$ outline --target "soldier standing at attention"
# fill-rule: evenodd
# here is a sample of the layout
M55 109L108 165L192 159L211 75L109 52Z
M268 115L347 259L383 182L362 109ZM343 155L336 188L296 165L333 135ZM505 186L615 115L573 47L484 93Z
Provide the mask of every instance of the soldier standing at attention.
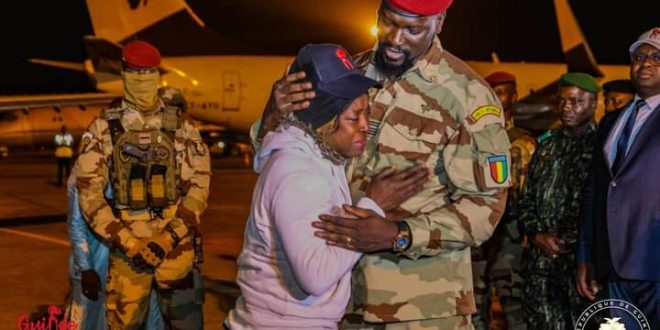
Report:
M81 210L91 229L112 247L108 272L106 302L109 329L139 329L143 324L152 287L158 290L161 309L166 327L172 329L202 329L202 297L195 282L199 280L193 271L196 256L194 248L201 214L206 207L210 177L210 164L208 151L198 132L190 123L179 116L178 108L167 106L157 96L160 77L158 69L160 55L157 49L146 42L134 41L124 46L122 73L125 95L120 107L107 109L90 126L84 135L76 175ZM113 200L106 200L103 193L107 183L112 185Z
M356 62L363 74L382 83L384 89L371 92L368 140L365 152L354 160L348 170L353 202L368 194L369 182L373 176L388 168L404 169L421 164L433 170L431 178L416 195L393 207L378 205L386 211L387 219L367 210L350 206L344 207L351 217L324 215L313 225L319 230L316 234L330 244L366 253L353 270L351 301L341 327L347 329L472 329L471 314L475 313L470 250L490 238L505 208L510 166L509 147L500 102L484 80L463 62L442 48L438 34L441 30L451 0L383 0L378 12L378 43L375 48L356 57ZM271 100L264 113L261 134L272 130L285 112L306 108L314 95L309 82L299 80L305 75L300 72L288 75L274 85Z
M558 107L563 128L555 131L551 131L540 140L538 148L531 160L519 205L519 219L522 231L528 236L530 244L525 253L525 261L524 315L529 329L539 330L548 329L557 330L572 329L578 317L586 306L587 301L579 296L574 281L575 258L582 192L585 184L592 155L596 129L593 120L593 115L597 102L597 95L600 89L593 76L582 73L567 73L560 78L559 101Z
M518 218L517 205L519 194L523 184L527 167L536 146L536 142L527 131L514 126L513 115L513 106L517 102L516 77L506 72L496 72L485 78L500 99L505 117L505 125L511 146L511 177L512 185L509 189L506 212L496 229L494 236L488 242L472 251L472 261L475 291L475 296L478 312L472 319L476 329L489 329L491 304L491 286L495 285L495 291L498 297L507 321L507 329L515 330L526 329L525 323L522 316L522 296L523 282L520 272L523 251L522 236L518 229Z

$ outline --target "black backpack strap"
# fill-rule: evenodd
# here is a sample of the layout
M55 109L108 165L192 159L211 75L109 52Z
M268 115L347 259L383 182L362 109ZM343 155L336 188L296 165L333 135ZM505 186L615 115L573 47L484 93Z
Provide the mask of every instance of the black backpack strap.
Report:
M109 129L110 133L113 147L116 141L125 131L121 123L120 119L110 119L112 120L108 120Z
M112 144L114 147L115 142L125 131L121 123L121 119L124 109L120 108L109 108L102 111L102 118L105 119L108 123L111 139Z

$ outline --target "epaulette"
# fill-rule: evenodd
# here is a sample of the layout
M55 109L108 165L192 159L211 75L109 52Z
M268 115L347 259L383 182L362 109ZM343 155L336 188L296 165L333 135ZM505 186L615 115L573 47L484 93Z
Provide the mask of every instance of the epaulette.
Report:
M553 130L549 130L539 136L537 139L537 142L540 143L552 136L555 131Z

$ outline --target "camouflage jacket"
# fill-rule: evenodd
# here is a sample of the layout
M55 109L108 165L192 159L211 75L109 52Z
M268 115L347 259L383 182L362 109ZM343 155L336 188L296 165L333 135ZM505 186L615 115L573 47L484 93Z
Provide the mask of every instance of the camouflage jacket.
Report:
M442 48L439 39L435 38L430 51L399 79L394 81L384 81L384 89L372 91L370 97L371 112L368 145L363 155L355 159L348 171L354 200L363 195L369 177L390 166L405 168L420 162L433 169L433 177L418 194L400 205L409 215L404 219L412 230L412 246L404 253L383 252L365 255L356 266L353 273L353 293L348 313L359 314L368 322L390 322L436 318L475 313L470 254L470 247L479 245L490 237L503 212L509 183L510 147L504 127L504 120L499 100L485 82L464 63ZM373 50L355 57L366 76L383 81L371 62Z
M146 236L142 233L137 233L135 228L129 226L113 213L113 208L104 197L104 189L109 181L113 146L108 121L102 118L97 118L91 124L82 139L76 172L81 210L91 229L103 239L124 251L129 250L141 238ZM200 224L200 214L206 209L210 180L210 162L208 150L196 128L186 120L181 120L180 128L176 130L174 143L177 164L180 168L180 197L174 218L155 219L149 224L153 227L163 229L168 225L182 239ZM149 128L161 129L163 107L151 116L145 116L138 111L132 109L124 103L120 121L125 131Z
M530 163L524 188L518 205L520 226L525 234L552 232L573 237L577 232L579 217L581 197L592 155L595 133L595 125L591 123L575 136L571 135L567 129L552 131L547 139L541 141Z
M511 179L512 185L509 189L509 194L507 204L507 215L511 215L514 219L517 214L516 208L519 197L524 184L529 163L536 148L536 141L525 131L512 125L507 128L507 134L511 143Z

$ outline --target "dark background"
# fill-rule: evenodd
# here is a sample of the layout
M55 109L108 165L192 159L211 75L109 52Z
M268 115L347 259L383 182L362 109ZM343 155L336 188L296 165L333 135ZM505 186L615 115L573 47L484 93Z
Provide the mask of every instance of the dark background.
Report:
M354 52L371 47L375 39L368 34L368 27L374 23L379 0L186 0L192 9L215 31L215 42L197 42L208 47L196 48L183 42L180 47L163 47L163 55L180 55L187 53L294 55L299 47L309 42L339 42ZM18 1L4 1L0 16L1 56L3 69L0 78L0 94L18 94L84 92L95 90L85 74L29 64L27 58L42 58L65 61L82 62L86 57L82 36L94 34L84 0L62 0ZM455 0L441 35L444 47L464 59L477 60L490 60L492 52L496 52L502 61L559 62L563 60L552 0ZM627 62L627 47L644 31L659 24L660 0L601 1L597 0L571 0L571 5L598 62L602 64L622 64ZM175 40L187 40L191 38L181 38L181 30L174 29L174 24L164 25L143 35L168 36Z

